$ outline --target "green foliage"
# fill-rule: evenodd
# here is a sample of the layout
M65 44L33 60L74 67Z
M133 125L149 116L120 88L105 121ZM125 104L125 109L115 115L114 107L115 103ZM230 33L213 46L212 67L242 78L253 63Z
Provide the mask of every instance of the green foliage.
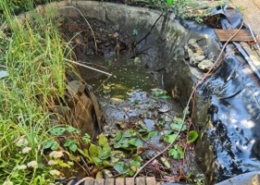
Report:
M167 91L157 88L153 88L155 89L151 89L152 93L152 94L155 98L162 99L167 99L172 98L168 95Z
M183 159L184 155L184 152L182 147L178 145L174 145L174 147L169 150L168 153L172 158L177 160L182 159Z
M182 119L175 116L172 124L170 125L173 130L177 131L181 129L181 131L183 131L187 130L187 128L186 124L183 124Z
M133 34L134 36L138 35L138 30L136 29L133 30Z
M56 101L65 95L65 71L72 68L68 64L64 63L64 51L67 47L66 43L63 43L52 17L54 12L47 12L46 17L40 17L37 15L32 15L32 21L20 24L12 16L10 12L17 11L18 13L18 9L14 4L18 6L21 5L21 11L30 6L34 3L27 1L20 1L0 1L0 12L4 13L4 18L7 22L11 31L10 36L2 32L0 34L1 39L0 44L0 63L5 66L8 76L0 79L1 88L0 89L0 123L0 157L0 169L1 173L0 182L5 182L10 181L14 184L50 184L56 178L49 172L62 166L70 166L71 162L56 161L56 166L47 165L50 158L48 155L43 155L43 149L50 148L55 151L60 148L59 144L54 137L59 137L64 131L64 129L59 129L47 132L48 128L51 128L58 122L53 119L53 115L49 111L48 107L54 105ZM75 146L71 142L66 144L71 151L75 150ZM66 131L74 133L74 130L70 127L65 127ZM56 171L58 177L62 174Z
M58 0L1 0L5 3L6 3L9 8L10 12L16 13L16 14L24 12L32 9L36 6L42 4L48 3L56 1L60 1ZM3 12L4 10L2 6L0 6L0 12Z
M189 131L187 135L188 137L188 141L187 142L188 144L192 143L198 138L198 134L197 131L193 130L191 131Z

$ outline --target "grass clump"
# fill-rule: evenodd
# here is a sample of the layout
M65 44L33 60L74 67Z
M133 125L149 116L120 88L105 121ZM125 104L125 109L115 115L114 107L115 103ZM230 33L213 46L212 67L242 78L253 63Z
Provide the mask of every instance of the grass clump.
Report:
M0 156L0 184L48 184L63 175L48 163L49 159L43 152L43 144L52 137L47 130L56 126L49 111L49 107L58 102L56 100L64 98L65 86L65 72L72 67L64 62L64 52L66 45L61 39L57 28L53 18L53 11L46 13L46 17L43 18L35 13L31 20L21 24L11 16L9 6L2 0L0 4L11 31L7 34L1 31L0 35L1 39L0 45L0 57L1 71L6 71L9 75L0 79Z

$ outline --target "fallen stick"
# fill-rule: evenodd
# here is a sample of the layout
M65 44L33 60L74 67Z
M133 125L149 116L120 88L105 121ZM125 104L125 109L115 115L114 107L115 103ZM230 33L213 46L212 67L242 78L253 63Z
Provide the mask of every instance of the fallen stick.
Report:
M81 66L94 71L104 74L108 76L112 76L112 74L98 69L85 65L75 61L71 60L65 58L64 60L68 62L70 62L77 65Z
M202 83L203 82L216 70L223 61L222 59L220 62L218 62L222 55L224 51L224 50L228 44L238 33L241 29L244 23L242 22L238 30L226 41L221 50L214 64L205 75L202 80L198 82L191 93L186 106L184 110L184 113L181 126L178 131L176 135L178 136L179 135L181 131L183 126L184 126L184 122L188 109L190 103L194 93L195 93L196 90ZM165 152L172 147L177 138L177 136L171 144L170 144L164 149L159 153L153 157L148 161L137 171L133 177L134 178L150 163L155 159L161 155Z

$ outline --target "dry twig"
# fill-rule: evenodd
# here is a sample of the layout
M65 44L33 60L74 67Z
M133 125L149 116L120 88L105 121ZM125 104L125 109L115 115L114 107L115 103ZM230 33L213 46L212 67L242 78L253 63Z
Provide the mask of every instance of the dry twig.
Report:
M77 65L81 66L94 71L104 74L108 76L112 76L112 74L98 69L85 65L75 61L67 59L64 59L65 61L70 62Z

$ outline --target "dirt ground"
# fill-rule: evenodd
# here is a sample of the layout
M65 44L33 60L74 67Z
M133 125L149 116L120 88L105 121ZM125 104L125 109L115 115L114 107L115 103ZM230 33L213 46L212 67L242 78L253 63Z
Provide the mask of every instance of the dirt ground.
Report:
M260 37L260 18L259 20L260 12L260 0L230 0L231 3L238 8L242 12L245 23L247 23L252 29L257 36Z

